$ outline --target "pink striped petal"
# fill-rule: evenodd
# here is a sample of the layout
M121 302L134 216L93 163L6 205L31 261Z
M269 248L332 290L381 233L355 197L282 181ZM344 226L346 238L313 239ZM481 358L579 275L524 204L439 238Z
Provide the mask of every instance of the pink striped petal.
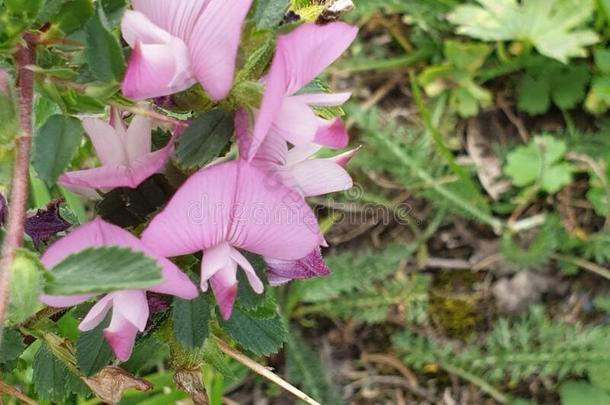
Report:
M231 247L225 241L217 245L210 248L206 249L203 255L201 263L201 288L204 292L207 291L208 285L208 280L220 271L230 271L228 272L236 271L236 263L232 262L230 256L230 251Z
M170 33L151 22L149 18L142 13L137 11L127 10L124 14L121 23L121 31L123 37L130 47L134 47L138 41L144 44L166 44L170 42L172 36Z
M132 0L132 5L135 10L145 15L152 23L175 36L186 41L189 39L196 23L205 9L209 6L210 0Z
M135 162L144 156L151 153L152 146L151 142L152 122L150 119L140 115L136 115L132 120L126 132L124 142L125 147L129 162Z
M228 1L224 0L209 0L203 13L193 28L192 34L188 42L193 69L198 80L204 88L214 100L223 99L228 93L232 86L242 25L253 0Z
M315 135L314 142L318 144L337 149L347 146L349 140L349 136L343 122L338 118L330 120L326 120L319 118L318 119L319 126Z
M203 169L189 178L173 197L164 210L153 219L142 236L146 244L163 256L176 256L191 253L227 242L232 246L256 253L273 255L283 259L294 259L304 256L316 246L319 240L320 232L315 216L301 196L279 183L269 183L270 179L259 170L243 161L232 161Z
M93 329L97 326L103 321L113 304L112 299L112 294L108 294L100 299L89 311L85 317L84 317L79 325L79 330L84 331L88 331Z
M215 273L209 280L215 297L217 301L222 317L226 320L230 318L235 300L237 295L238 285L236 275L236 265L228 266Z
M244 272L252 288L257 294L261 294L264 290L264 286L251 264L248 261L237 249L232 248L230 253L231 257L239 266Z
M343 167L331 161L322 159L311 159L296 164L289 168L295 183L293 188L299 191L303 196L317 196L329 193L347 190L353 186L352 178Z
M286 67L287 82L286 95L292 95L319 75L325 69L341 56L354 40L358 31L356 27L340 22L336 22L325 25L304 24L288 34L278 37L276 54L281 60L277 62L274 58L273 63L283 63Z
M357 28L340 22L336 22L322 26L311 24L304 24L288 34L282 36L278 39L276 51L269 73L266 79L266 88L253 132L253 142L249 156L251 160L278 115L284 97L292 95L312 80L341 55L354 40L357 33ZM300 119L300 115L292 117Z
M119 361L127 361L129 358L132 352L138 330L138 328L126 319L118 308L114 306L111 323L108 328L105 329L103 333L106 341Z
M291 96L296 99L311 106L339 106L344 104L351 96L351 92L344 92L342 93L307 93Z
M120 187L136 188L138 185L158 171L165 165L173 148L173 143L161 149L143 156L136 161L131 163L131 167L123 165L114 167L110 166L104 166L97 168L64 173L58 180L58 184L76 193L81 193L86 190L103 189L110 189Z
M134 46L121 88L125 96L136 100L164 96L186 90L196 82L190 64L188 49L183 41L178 38L173 37L168 44L143 44L138 40Z
M330 274L330 271L326 265L321 255L320 249L316 248L306 256L300 259L290 261L282 260L266 257L264 259L268 267L267 277L270 284L275 286L283 284L291 280L298 279L306 279L318 276L325 276Z
M326 160L331 161L343 167L346 167L349 162L361 148L361 146L359 146L341 154L335 156L331 158L325 159Z

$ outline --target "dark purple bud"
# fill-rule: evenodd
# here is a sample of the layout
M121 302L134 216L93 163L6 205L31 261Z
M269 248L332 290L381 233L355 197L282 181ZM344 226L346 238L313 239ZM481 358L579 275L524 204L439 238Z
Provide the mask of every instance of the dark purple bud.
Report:
M169 109L176 107L176 106L171 96L163 96L159 97L155 97L153 100L153 103L158 106L162 108Z
M8 210L8 208L6 200L2 193L0 193L0 226L4 225L5 220L7 216Z
M72 225L60 216L59 207L63 200L64 199L55 199L48 203L45 209L40 209L32 216L26 219L24 227L26 234L28 234L36 247L40 246L41 242L47 242L52 237L58 233L66 230Z
M162 312L169 308L170 305L163 295L148 291L146 294L150 313L153 314L157 313Z

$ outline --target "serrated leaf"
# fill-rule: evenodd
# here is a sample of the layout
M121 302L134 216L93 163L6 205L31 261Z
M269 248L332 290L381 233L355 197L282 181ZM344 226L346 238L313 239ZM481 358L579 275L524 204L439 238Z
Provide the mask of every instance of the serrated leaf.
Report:
M112 350L106 342L103 335L103 331L109 324L110 319L107 315L107 319L99 324L96 328L86 332L82 332L76 343L76 358L78 367L84 375L88 377L95 374L107 365L113 357Z
M65 1L58 12L56 18L54 21L65 34L70 34L83 28L85 24L94 13L94 6L92 0L72 0L68 1Z
M201 114L193 121L180 137L176 149L176 157L179 164L186 169L201 167L216 158L227 146L233 134L234 128L233 119L232 115L219 108Z
M221 321L224 330L230 335L244 348L257 355L268 355L277 352L282 346L286 338L286 331L282 319L277 313L275 317L258 319L254 317L251 313L235 307L230 319Z
M95 15L90 19L85 26L86 40L85 56L90 70L94 77L99 80L105 82L119 81L122 77L125 66L125 60L118 40L107 28L107 23L105 14L102 6L98 4Z
M88 391L86 385L75 375L59 360L53 355L44 343L35 355L32 367L33 371L33 375L32 379L34 387L40 398L58 403L64 403L65 399L73 392L79 393L84 396Z
M257 0L254 15L254 19L258 28L274 28L280 24L291 0Z
M201 294L196 298L192 300L186 300L178 298L175 299L172 306L172 316L174 332L178 341L187 348L200 348L209 334L209 324L211 317L211 309L206 295Z
M590 0L524 0L520 2L513 0L478 0L479 5L468 4L456 7L448 16L449 21L458 26L457 33L488 41L510 41L517 40L532 43L541 54L565 63L571 57L581 57L586 55L586 47L599 41L597 34L590 30L576 28L586 21L594 11L594 2Z
M10 372L16 366L18 357L22 354L26 347L19 332L8 328L4 328L1 341L0 342L0 371L5 372Z
M35 254L21 248L17 253L12 265L11 285L8 314L7 318L11 323L16 324L23 322L37 311L41 306L39 298L43 288L43 278L44 268Z
M155 260L139 252L134 251L128 248L116 247L101 247L86 249L78 253L69 256L56 265L50 273L51 279L45 287L45 293L53 295L69 295L91 293L101 293L126 289L140 289L153 286L163 281L161 269Z
M50 187L55 184L59 175L63 173L68 166L72 158L80 145L83 129L79 119L71 117L66 117L62 115L54 115L49 117L43 126L35 132L33 149L32 163L39 177Z
M312 350L301 336L293 333L288 336L286 344L286 365L290 381L297 382L302 387L303 391L308 393L311 397L324 404L334 404L338 405L344 403L336 390L329 382L326 371L321 363L319 354Z

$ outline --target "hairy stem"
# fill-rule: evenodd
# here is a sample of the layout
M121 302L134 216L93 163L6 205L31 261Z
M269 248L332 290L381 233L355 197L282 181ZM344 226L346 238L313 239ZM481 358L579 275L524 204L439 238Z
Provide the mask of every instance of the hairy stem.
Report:
M8 222L0 262L0 340L8 304L10 292L11 267L17 250L22 244L27 201L29 160L32 136L32 110L34 73L25 67L34 63L35 51L31 41L26 37L25 44L19 46L14 56L17 70L17 93L19 101L20 121L20 127L21 133L15 138L15 146L16 150L9 205Z

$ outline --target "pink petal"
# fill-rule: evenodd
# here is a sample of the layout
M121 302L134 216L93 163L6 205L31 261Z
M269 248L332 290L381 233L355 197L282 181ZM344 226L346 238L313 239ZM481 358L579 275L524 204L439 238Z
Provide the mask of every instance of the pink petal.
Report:
M276 55L281 58L281 63L285 64L287 76L286 81L287 85L286 94L292 95L319 75L325 69L341 56L354 40L358 31L356 27L340 22L336 22L325 25L304 24L289 33L278 38ZM273 64L277 63L274 58Z
M214 276L217 273L221 271L236 272L236 264L232 262L230 255L231 247L225 242L224 242L207 249L204 252L201 263L201 288L204 292L207 291L208 285L208 280Z
M287 143L279 133L272 131L267 136L259 148L254 160L257 167L261 168L268 164L284 166L287 162L288 157L292 151L292 148L289 153Z
M358 28L339 22L335 22L322 26L311 24L302 25L290 33L282 36L278 39L276 51L269 73L266 79L266 87L253 135L255 142L252 146L251 156L253 155L271 127L278 113L284 97L294 94L317 76L343 53L355 38Z
M158 258L157 260L162 266L164 281L159 285L146 289L149 291L176 296L188 300L196 298L198 295L198 290L189 277L180 270L175 264L164 258Z
M145 15L152 23L175 36L187 41L191 34L197 21L200 17L205 8L209 6L209 0L132 0L132 5L135 10Z
M262 293L264 289L264 285L256 273L253 267L248 261L237 249L231 248L231 257L240 267L244 271L249 283L254 291L258 294Z
M351 96L351 92L345 92L341 93L308 93L291 96L291 97L296 99L311 106L339 106L345 103Z
M190 64L188 49L183 41L173 37L168 44L144 44L137 41L133 49L129 63L121 86L123 94L127 97L137 100L168 95L185 90L195 83Z
M342 148L348 145L349 140L349 136L345 127L340 119L336 118L332 120L326 120L318 118L319 126L315 135L314 142L331 148Z
M135 162L146 155L151 153L151 147L152 149L151 141L152 123L150 119L140 115L136 115L132 120L126 133L124 141L125 147L129 162Z
M146 292L143 290L124 290L111 293L113 301L113 317L118 311L122 316L122 317L133 325L137 327L139 331L144 331L148 320L149 312L148 302L146 298Z
M286 165L290 166L294 164L298 163L310 158L323 148L322 145L312 143L306 145L300 146L296 146L289 150L287 156L286 161Z
M172 36L170 33L151 22L143 13L137 11L127 10L124 14L121 23L121 29L123 37L132 49L138 41L144 44L166 44L170 42Z
M315 248L310 254L300 259L291 261L282 260L266 257L264 258L268 268L267 277L271 285L280 285L294 279L305 279L317 276L325 276L330 274L330 271L324 262L319 248Z
M210 283L218 304L222 317L226 320L230 318L237 293L238 288L236 274L236 267L226 267L221 271L216 272L210 280Z
M96 118L83 118L81 121L84 129L91 140L95 149L100 162L104 165L117 165L124 164L126 158L121 138L115 129L108 123Z
M307 104L303 103L292 97L284 98L279 111L273 123L272 130L282 135L286 140L294 145L304 145L313 142L319 127L319 120L316 116L311 108Z
M43 294L39 298L42 303L49 306L56 308L60 308L69 307L81 304L83 302L95 296L94 294L71 295L69 296L56 296Z
M104 337L119 361L127 361L129 358L132 352L138 330L138 328L126 319L115 306L113 309L112 319L109 327L104 330Z
M117 133L120 134L119 139L126 133L127 129L123 120L121 112L117 107L111 107L110 110L109 125L114 128Z
M194 28L188 44L193 68L195 75L202 86L214 100L221 100L228 94L233 82L238 47L240 40L242 25L250 7L252 0L229 1L225 0L208 0L208 4Z
M281 184L274 182L259 170L243 161L232 161L203 169L189 178L173 197L164 210L153 219L142 236L145 243L163 256L176 256L191 253L226 242L232 246L260 254L279 256L283 259L294 259L304 256L314 248L319 240L320 232L315 216L302 197Z
M112 299L113 298L112 294L108 294L103 297L95 304L93 306L82 320L79 326L79 330L84 331L88 331L93 329L103 321L113 304Z
M293 188L299 191L303 196L316 196L334 192L347 190L354 185L350 176L344 168L338 164L328 160L320 159L312 159L293 165L290 170L295 183Z
M93 189L110 189L120 187L136 188L138 185L158 171L165 165L173 149L173 141L170 144L161 149L143 156L136 161L131 163L131 167L123 165L117 166L104 166L97 168L64 173L57 181L60 185L76 193L81 193Z

